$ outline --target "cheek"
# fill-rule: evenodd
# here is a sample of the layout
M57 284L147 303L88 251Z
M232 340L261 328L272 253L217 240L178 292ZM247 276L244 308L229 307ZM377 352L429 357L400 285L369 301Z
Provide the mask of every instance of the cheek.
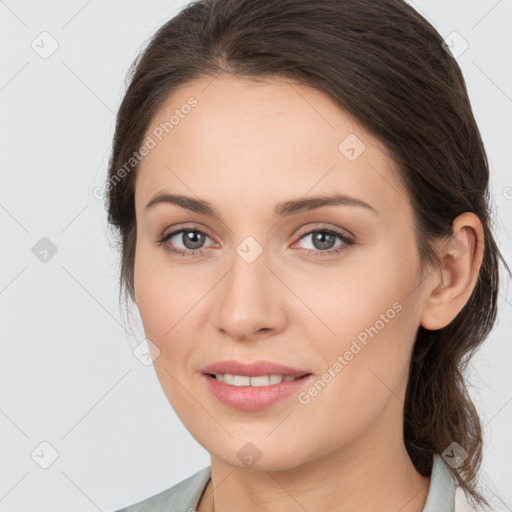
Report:
M190 323L189 317L193 317L193 310L205 291L192 267L188 265L177 267L173 270L169 268L169 264L163 249L156 249L143 242L137 245L134 267L134 283L136 302L147 337L153 336L157 345L176 337L175 333L183 329L183 325Z
M205 338L204 329L207 321L204 305L208 298L207 296L218 280L218 272L198 271L195 265L171 263L164 250L154 248L147 244L141 243L137 248L134 266L134 285L137 304L146 337L157 347L153 365L160 383L172 406L181 415L193 414L190 410L191 403L190 396L183 387L198 370L193 364L194 357ZM201 413L193 408L195 414Z
M153 366L162 388L172 406L181 418L191 416L190 423L204 421L199 411L195 410L189 395L182 387L187 380L189 371L188 366L191 353L199 338L198 333L197 304L204 292L194 285L194 277L185 266L171 272L164 256L150 247L139 244L137 248L134 266L134 284L136 301L146 337L158 348L153 351Z
M372 339L383 340L375 349L390 349L402 345L413 336L419 322L418 297L416 288L420 281L418 259L411 241L403 252L397 253L394 244L390 242L368 249L364 248L353 252L336 267L319 267L308 272L302 272L299 278L290 271L282 269L285 274L285 281L293 284L293 289L297 296L303 299L314 315L309 315L307 324L303 319L304 307L295 309L296 316L291 320L306 329L311 325L306 339L320 343L322 347L332 346L337 350L348 350L352 340L357 339L363 347L366 340L368 348ZM383 342L388 339L400 339L390 347Z
M303 322L302 327L309 330L307 337L311 342L314 353L320 355L324 365L319 382L303 396L303 403L314 423L332 425L333 432L344 432L348 436L355 435L374 421L391 400L396 400L400 406L408 372L408 363L419 322L419 300L413 290L419 284L418 263L413 252L402 258L388 250L388 257L383 253L371 262L361 260L356 272L345 272L339 269L328 279L323 279L324 286L313 286L313 281L303 281L300 295L308 297L308 304L322 320L322 336L318 336L319 324L315 323L316 333Z

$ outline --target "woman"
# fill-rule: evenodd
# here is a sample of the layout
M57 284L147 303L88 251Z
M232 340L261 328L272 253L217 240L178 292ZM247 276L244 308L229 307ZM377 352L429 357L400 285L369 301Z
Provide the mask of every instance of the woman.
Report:
M195 439L211 454L211 465L160 494L124 510L189 510L225 512L237 510L291 511L298 510L445 512L489 504L476 488L482 448L482 427L463 378L463 364L485 339L496 319L499 253L491 232L488 199L488 163L459 67L438 33L412 8L401 0L199 0L162 26L136 61L118 116L107 185L110 222L120 230L122 253L121 286L138 307L158 378L173 408Z

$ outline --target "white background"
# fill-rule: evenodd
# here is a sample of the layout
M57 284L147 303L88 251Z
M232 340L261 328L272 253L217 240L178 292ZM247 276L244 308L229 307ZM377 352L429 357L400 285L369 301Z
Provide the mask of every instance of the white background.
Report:
M1 254L0 277L0 511L110 511L132 504L167 488L209 464L209 455L190 435L170 407L151 366L144 366L131 351L144 337L136 311L133 331L122 315L118 303L118 257L107 228L105 206L91 192L104 183L117 109L121 101L127 68L151 34L188 2L153 0L145 2L84 0L40 2L0 0L0 96L2 145L0 199ZM456 30L470 45L457 59L465 75L474 111L490 160L496 236L507 261L512 263L512 171L512 0L417 0L413 5L429 19L444 38ZM499 323L475 359L470 372L471 393L482 416L486 444L481 479L510 505L512 501L512 438L512 389L511 364L512 294L506 281L501 291ZM44 30L59 44L55 52L44 60L30 46ZM42 237L50 238L58 252L44 264L31 250ZM59 456L46 470L39 466L52 461L53 449Z

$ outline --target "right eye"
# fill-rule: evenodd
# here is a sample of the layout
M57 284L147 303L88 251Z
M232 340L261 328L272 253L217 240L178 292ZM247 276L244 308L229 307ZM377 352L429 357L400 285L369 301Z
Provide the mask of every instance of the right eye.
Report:
M206 238L210 238L206 233L198 229L191 229L182 228L182 229L170 232L156 242L160 245L164 245L166 250L177 255L185 257L198 255L203 252L203 245ZM183 248L178 246L181 242Z

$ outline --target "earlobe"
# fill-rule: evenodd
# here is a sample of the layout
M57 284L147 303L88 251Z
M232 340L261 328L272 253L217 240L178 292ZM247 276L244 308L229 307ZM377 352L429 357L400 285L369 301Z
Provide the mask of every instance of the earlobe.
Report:
M421 325L425 328L431 330L441 329L450 323L457 315L469 299L475 287L483 257L483 248L484 238L482 224L475 214L467 212L458 216L453 223L453 236L441 243L437 251L439 256L440 264L438 268L432 272L431 278L427 280L426 299L421 317Z

